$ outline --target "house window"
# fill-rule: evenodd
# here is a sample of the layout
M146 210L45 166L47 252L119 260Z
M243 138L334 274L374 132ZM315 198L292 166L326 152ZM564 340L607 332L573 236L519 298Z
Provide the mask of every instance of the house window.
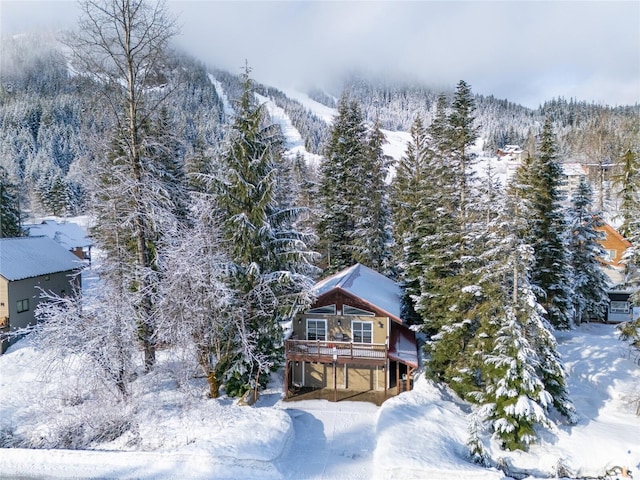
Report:
M373 343L372 334L373 324L372 322L354 321L352 323L352 337L354 343Z
M306 313L317 314L322 314L335 315L336 313L336 308L335 304L333 305L322 306L315 308L311 309Z
M366 316L374 316L376 315L372 312L361 309L347 305L343 305L344 315Z
M21 313L29 310L29 299L25 299L17 301L17 313Z
M617 251L614 249L607 249L606 251L605 249L606 256L606 260L609 261L613 261L616 259L617 255Z
M630 306L629 302L623 301L612 301L610 304L610 312L613 313L625 313L625 314L630 312Z
M313 340L326 341L326 320L314 319L307 319L307 340Z

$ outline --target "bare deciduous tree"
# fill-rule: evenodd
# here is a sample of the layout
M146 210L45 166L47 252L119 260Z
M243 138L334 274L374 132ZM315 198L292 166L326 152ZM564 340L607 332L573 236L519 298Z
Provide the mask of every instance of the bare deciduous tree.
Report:
M101 87L100 92L113 114L114 126L114 153L108 160L125 175L118 176L129 180L120 190L126 197L127 212L122 212L122 225L128 232L133 253L129 270L132 274L129 289L137 292L135 309L139 328L139 336L144 348L146 370L155 364L155 344L152 287L150 283L155 260L155 248L153 240L154 212L149 201L149 162L145 162L145 146L150 118L171 91L164 74L168 41L177 33L175 21L168 13L164 1L153 5L143 0L86 0L81 2L83 14L79 31L70 41L76 68L81 74L88 75ZM97 228L97 243L105 243L110 240ZM151 194L162 197L163 191L157 189Z

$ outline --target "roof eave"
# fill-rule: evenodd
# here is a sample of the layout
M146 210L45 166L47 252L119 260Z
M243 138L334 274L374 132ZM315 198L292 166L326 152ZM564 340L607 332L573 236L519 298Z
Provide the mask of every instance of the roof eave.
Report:
M337 286L329 290L318 296L316 301L325 296L331 293L340 292L351 298L354 298L370 307L383 313L388 317L397 323L403 324L403 321L397 316L390 313L384 309L366 300L361 297L355 295L351 292L341 287Z

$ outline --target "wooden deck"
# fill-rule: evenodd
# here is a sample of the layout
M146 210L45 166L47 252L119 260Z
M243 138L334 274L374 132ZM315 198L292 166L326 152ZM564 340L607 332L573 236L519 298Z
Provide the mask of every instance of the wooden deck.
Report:
M285 357L287 361L312 362L324 363L349 364L369 365L374 366L381 365L385 365L387 360L388 348L386 344L371 344L347 342L330 341L287 340L285 344Z

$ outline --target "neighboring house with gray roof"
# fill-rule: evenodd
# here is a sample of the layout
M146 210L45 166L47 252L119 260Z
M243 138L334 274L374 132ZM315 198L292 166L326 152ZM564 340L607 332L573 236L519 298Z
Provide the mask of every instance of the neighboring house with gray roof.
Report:
M35 323L35 311L41 300L41 290L61 296L74 294L81 288L79 270L84 263L57 242L46 236L36 237L4 238L0 240L0 335L1 343L0 352L3 353L16 338L12 333Z
M84 228L78 224L73 222L57 222L56 220L48 219L40 223L23 225L23 229L32 237L43 236L48 236L76 255L80 259L91 260L91 254L92 240L88 237Z

